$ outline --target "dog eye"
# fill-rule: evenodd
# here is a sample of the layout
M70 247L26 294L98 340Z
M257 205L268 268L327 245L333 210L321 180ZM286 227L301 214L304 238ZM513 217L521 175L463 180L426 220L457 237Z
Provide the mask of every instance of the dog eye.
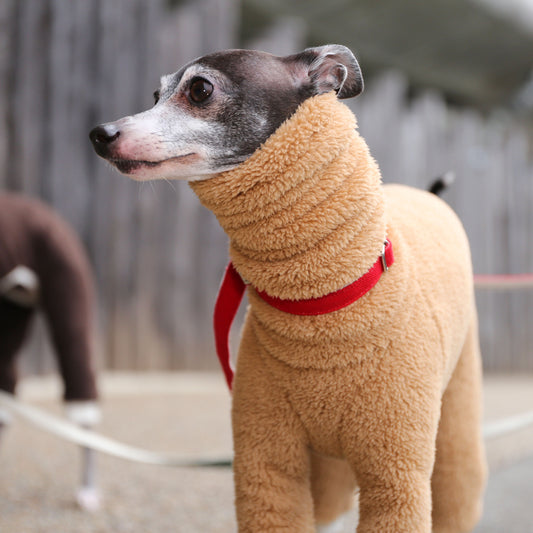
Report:
M160 98L160 92L161 91L157 90L153 92L154 101L154 105L157 104Z
M213 85L208 81L202 78L194 78L191 83L189 91L191 100L196 103L200 103L204 101L209 98L213 91Z

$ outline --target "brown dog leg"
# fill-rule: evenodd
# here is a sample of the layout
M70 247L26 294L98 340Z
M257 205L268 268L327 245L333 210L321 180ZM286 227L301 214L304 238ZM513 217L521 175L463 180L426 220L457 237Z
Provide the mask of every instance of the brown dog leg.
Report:
M471 531L481 515L482 505L482 496L486 479L486 467L483 442L480 428L482 387L480 357L477 332L477 322L474 318L461 355L443 398L441 419L438 432L436 461L432 481L433 505L433 533L465 533Z
M16 357L26 337L31 321L33 314L33 310L29 308L17 305L0 297L0 389L10 394L14 394L16 388L17 380ZM10 413L0 409L0 440L11 419Z
M16 357L26 338L33 314L33 309L20 306L4 299L0 296L0 389L11 394L14 394L17 382Z

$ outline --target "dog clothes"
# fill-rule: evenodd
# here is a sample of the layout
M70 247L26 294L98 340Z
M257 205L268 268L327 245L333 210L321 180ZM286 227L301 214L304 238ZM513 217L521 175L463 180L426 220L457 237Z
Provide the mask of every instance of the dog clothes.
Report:
M237 360L233 402L237 515L240 533L278 531L285 526L294 532L314 532L315 523L327 522L346 510L356 480L360 490L360 532L468 532L479 517L485 477L484 453L480 430L481 372L469 245L459 220L448 206L433 195L403 186L382 186L378 167L357 129L354 114L331 93L310 98L250 158L235 169L191 185L203 204L214 212L230 239L230 257L241 277L248 282L249 307ZM257 295L260 290L275 298L299 300L320 297L338 290L364 275L381 255L385 238L393 242L395 263L365 296L343 309L320 316L295 316L274 308Z
M65 387L64 397L67 401L96 399L97 391L93 366L93 287L89 264L79 241L67 224L41 202L18 195L2 193L0 197L0 278L11 280L0 297L0 388L13 394L16 384L16 356L26 339L35 304L43 310L54 346ZM13 285L18 278L21 285L18 289L23 297L25 291L31 292L26 299L28 304L22 305L21 297L11 297L9 290L18 290ZM25 276L13 276L9 273L25 272ZM38 280L38 291L34 278Z

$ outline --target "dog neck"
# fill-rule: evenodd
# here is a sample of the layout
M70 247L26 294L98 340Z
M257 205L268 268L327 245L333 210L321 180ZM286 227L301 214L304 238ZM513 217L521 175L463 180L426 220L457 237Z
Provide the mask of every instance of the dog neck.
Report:
M337 100L334 93L309 98L250 158L235 169L220 174L208 180L190 183L201 202L214 213L230 239L230 255L238 272L257 289L282 299L303 299L319 297L339 289L366 273L381 253L386 232L383 195L379 170L365 142L356 130L356 120L349 108Z

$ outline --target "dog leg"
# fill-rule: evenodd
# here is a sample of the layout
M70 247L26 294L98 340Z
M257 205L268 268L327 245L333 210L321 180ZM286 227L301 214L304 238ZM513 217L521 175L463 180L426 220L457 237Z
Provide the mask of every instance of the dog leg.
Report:
M0 390L14 395L17 381L16 357L26 338L33 314L33 310L29 308L17 305L0 297Z
M474 316L463 350L443 398L441 419L438 432L436 461L432 481L433 507L433 533L463 533L471 531L481 516L482 506L482 496L486 479L486 468L483 442L481 432L481 401L482 393L481 366L477 330L477 320Z
M310 475L309 454L304 433L295 431L287 426L298 422L281 403L279 396L272 406L278 418L263 405L254 405L243 399L247 396L241 393L243 385L238 383L236 377L234 403L241 406L240 396L248 407L248 412L255 412L258 416L248 423L234 418L234 472L238 533L314 533L313 505L309 480ZM257 395L263 395L265 388L254 386ZM283 418L278 416L283 412Z
M28 330L31 321L32 313L30 309L19 306L1 297L0 299L0 390L13 395L15 392L17 380L16 355L22 346ZM0 409L0 444L7 427L12 423L12 415L8 410Z
M1 445L3 437L3 435L11 422L11 418L10 414L6 411L0 409L0 445Z
M0 337L1 341L0 348L0 390L4 391L14 395L17 381L16 357L26 337L33 313L31 309L17 305L1 297L0 298ZM0 410L0 440L7 427L11 422L11 414L5 410Z
M374 471L375 480L373 484L361 484L359 521L357 533L396 533L402 531L413 533L431 533L431 497L429 473L416 471L416 467L412 464L407 471L400 471L403 465L400 459L396 462L382 465L381 472ZM387 479L379 479L378 476L383 476L383 472L387 473Z
M307 434L282 389L273 381L268 367L251 327L248 323L244 329L237 362L233 398L234 473L236 508L239 533L314 533L313 505L310 487L310 457Z
M355 477L352 470L346 461L324 456L316 453L311 453L311 489L313 498L315 519L320 533L332 533L338 529L342 530L342 525L345 513L354 507L355 491L356 486Z
M96 452L90 448L82 447L82 480L81 485L77 491L76 495L76 499L81 508L88 511L95 511L99 509L101 504L101 496L96 483Z
M81 508L88 511L95 511L99 509L101 498L96 481L96 452L88 447L82 447L82 467L81 484L76 493L76 499ZM101 413L100 408L95 401L75 401L66 403L66 414L69 420L74 423L85 429L93 429L101 420Z
M408 354L395 354L394 358L381 360L379 380L371 379L360 387L365 390L365 401L361 404L356 416L350 417L350 422L355 427L345 433L359 435L359 439L349 439L344 442L345 453L354 471L359 487L359 516L358 533L397 533L401 531L412 533L431 533L431 474L434 466L435 442L439 417L441 382L436 372L431 376L429 370L433 370L434 360L426 357L427 365L399 365L398 360L409 361Z

